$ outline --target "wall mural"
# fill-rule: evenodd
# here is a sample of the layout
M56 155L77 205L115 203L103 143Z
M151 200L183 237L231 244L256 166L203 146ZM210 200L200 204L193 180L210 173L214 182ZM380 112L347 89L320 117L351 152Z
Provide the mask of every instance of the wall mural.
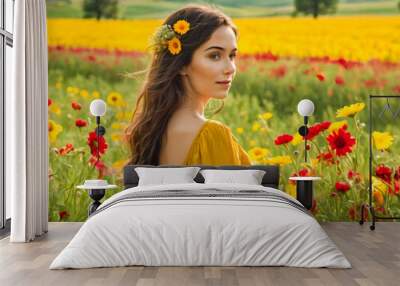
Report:
M293 1L255 1L211 1L222 11L232 18L239 31L236 75L220 112L214 113L220 106L220 99L212 99L206 107L205 115L228 126L251 160L251 164L279 164L281 168L280 189L296 197L296 183L289 180L289 176L320 176L321 180L314 183L314 198L311 211L319 221L345 221L360 220L360 205L368 201L369 165L368 95L400 95L400 19L397 1L331 1L333 6L329 9L306 10L293 6ZM131 74L146 69L151 61L149 41L168 15L184 6L183 1L109 1L108 9L91 9L88 1L47 1L49 68L49 140L50 166L49 221L84 221L87 217L87 207L91 201L86 191L75 188L87 179L103 178L121 187L107 191L106 198L122 190L122 168L129 160L129 148L125 132L130 123L137 96L145 78L144 74ZM373 201L376 212L383 216L400 216L400 188L399 131L394 122L382 120L375 124L372 134L374 153L377 157L373 171ZM304 162L304 138L297 133L304 120L297 112L297 104L306 97L315 103L315 113L309 118L307 139L308 161ZM107 104L107 111L101 120L106 132L97 143L95 118L89 113L89 105L93 99L103 99ZM399 105L393 102L394 113ZM365 211L365 220L371 216Z

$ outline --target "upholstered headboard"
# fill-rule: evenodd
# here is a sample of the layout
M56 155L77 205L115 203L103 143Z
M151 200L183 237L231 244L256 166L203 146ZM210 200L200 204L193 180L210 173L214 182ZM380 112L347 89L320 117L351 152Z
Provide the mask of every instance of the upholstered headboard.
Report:
M241 170L254 169L267 171L262 180L262 185L267 187L278 188L279 186L279 165L258 165L242 166L238 165L226 166L219 166L197 165L193 165L201 168L202 169L213 169L236 170ZM124 189L135 187L138 185L138 175L134 169L137 167L170 168L183 167L189 167L182 165L161 165L157 166L149 165L126 165L124 168ZM194 180L199 183L204 183L204 179L200 173L198 173Z

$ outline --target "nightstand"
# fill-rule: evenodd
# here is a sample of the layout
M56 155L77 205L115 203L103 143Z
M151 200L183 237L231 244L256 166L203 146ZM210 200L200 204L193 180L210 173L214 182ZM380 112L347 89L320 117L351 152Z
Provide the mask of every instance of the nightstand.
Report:
M81 189L85 189L89 191L89 193L88 191L90 198L94 201L89 205L88 212L88 216L90 216L101 204L100 200L103 198L107 189L115 188L118 186L114 185L109 185L106 180L85 180L85 184L83 185L77 186L77 188Z
M320 177L308 177L306 176L302 177L299 176L295 177L290 177L289 180L296 181L296 199L299 201L309 210L312 208L313 196L313 181L319 180L322 178Z

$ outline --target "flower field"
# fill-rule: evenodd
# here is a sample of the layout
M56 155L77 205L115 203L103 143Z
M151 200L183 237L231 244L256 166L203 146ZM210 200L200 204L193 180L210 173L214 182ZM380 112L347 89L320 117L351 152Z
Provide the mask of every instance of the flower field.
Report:
M237 19L235 23L239 29L240 38L238 44L239 51L242 55L269 52L275 55L301 58L330 56L333 60L343 58L347 60L360 61L364 62L372 59L393 62L400 62L400 43L398 35L400 34L400 16L339 16L318 19L281 17L275 18ZM48 19L48 35L49 46L61 46L70 48L81 47L97 49L146 52L148 45L148 39L158 26L162 24L162 20L104 20L100 21L83 19Z
M353 17L327 17L316 20L303 18L243 19L235 21L239 29L239 56L237 60L238 71L223 110L214 116L212 111L218 108L220 102L212 101L206 112L206 116L226 123L250 155L254 164L281 164L281 189L295 196L295 185L287 180L293 174L322 176L322 180L315 183L315 198L312 211L319 221L359 220L359 206L368 199L368 94L400 94L400 17L357 16ZM123 135L134 107L136 93L143 80L143 76L128 78L123 74L145 69L149 59L146 49L149 37L161 21L155 20L108 20L104 21L48 19L49 56L49 89L50 195L50 221L82 221L86 219L90 199L84 191L74 188L86 179L101 177L122 187L122 169L128 157L128 150ZM379 215L400 215L400 161L398 155L400 148L399 127L387 119L377 123L374 130L373 199ZM316 106L315 114L310 119L311 130L308 136L309 161L304 164L304 140L296 133L303 120L297 113L297 103L304 98L312 99ZM89 103L96 98L101 98L108 103L108 111L102 120L107 132L97 147L94 117L89 114ZM94 158L98 147L101 155L100 162ZM122 189L120 188L107 193L106 197ZM400 102L393 106L400 107Z

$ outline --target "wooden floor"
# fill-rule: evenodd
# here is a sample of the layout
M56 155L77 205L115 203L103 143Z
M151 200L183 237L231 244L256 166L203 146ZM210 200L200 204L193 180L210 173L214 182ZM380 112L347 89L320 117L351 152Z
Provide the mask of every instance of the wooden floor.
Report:
M338 269L315 269L280 267L128 267L75 270L48 270L49 265L55 257L66 245L80 227L82 223L50 223L49 230L47 234L31 243L9 243L9 238L1 239L0 244L0 286L35 285L71 286L80 285L138 285L142 286L153 285L165 285L169 286L188 285L253 285L257 286L266 285L366 285L400 285L400 223L388 222L378 222L376 231L370 231L367 225L361 226L356 223L339 223L321 224L327 233L342 251L352 264L353 268L348 270Z

